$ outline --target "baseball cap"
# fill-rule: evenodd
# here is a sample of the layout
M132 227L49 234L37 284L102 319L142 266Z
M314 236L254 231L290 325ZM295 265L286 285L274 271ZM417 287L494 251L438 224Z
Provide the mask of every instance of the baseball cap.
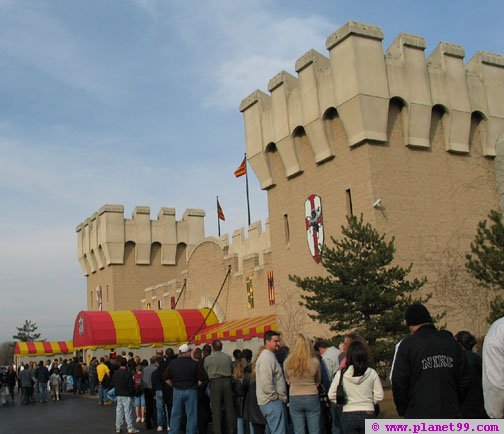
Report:
M187 344L183 344L178 348L179 350L179 352L184 353L190 351L191 351L191 347Z

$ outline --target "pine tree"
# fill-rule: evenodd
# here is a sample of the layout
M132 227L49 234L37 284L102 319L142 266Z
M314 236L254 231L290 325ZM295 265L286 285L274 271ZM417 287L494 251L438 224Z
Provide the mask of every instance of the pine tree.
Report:
M496 211L492 210L488 216L490 223L489 228L486 220L479 222L475 239L471 246L471 254L466 255L467 262L466 266L469 272L483 285L488 288L502 291L504 288L504 225L502 221L502 214ZM487 320L490 323L504 316L504 298L500 293L490 304L490 314Z
M16 327L18 333L12 337L14 339L23 342L28 342L40 340L41 333L35 333L38 328L37 324L25 319L25 323L20 327Z
M380 235L369 223L364 225L362 214L359 220L355 216L347 217L347 225L342 227L342 238L338 240L332 237L335 248L325 247L322 253L322 264L329 274L325 277L315 277L301 278L297 276L288 276L307 293L302 295L302 304L315 313L309 314L311 318L325 324L329 324L332 331L348 333L352 332L361 335L368 341L376 363L391 361L395 344L409 333L404 320L404 315L407 305L416 302L425 303L431 295L414 299L412 294L425 284L426 279L405 280L412 267L404 268L391 264L395 254L394 239L387 242L384 235Z

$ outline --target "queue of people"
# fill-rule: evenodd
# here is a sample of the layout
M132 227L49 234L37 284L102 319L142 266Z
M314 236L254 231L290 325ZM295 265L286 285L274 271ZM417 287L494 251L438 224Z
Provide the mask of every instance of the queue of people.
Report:
M300 333L294 338L291 350L281 344L280 333L268 330L264 335L264 344L254 356L249 349L233 351L233 358L222 351L222 341L216 340L200 349L187 344L180 345L177 356L172 349L158 350L148 363L132 353L92 358L88 368L78 359L47 364L27 365L17 373L12 366L1 371L0 383L14 399L14 384L19 383L23 405L33 402L35 390L41 403L48 401L47 384L54 402L60 401L63 389L76 393L98 393L98 405L116 405L116 433L126 424L128 433L137 433L139 424L159 432L198 434L289 434L364 434L366 419L377 417L384 392L379 375L372 367L370 353L366 340L355 334L346 334L338 349L322 338L313 341ZM453 336L448 330L437 330L427 309L422 304L412 304L405 313L405 320L412 334L397 344L390 376L394 401L399 417L428 419L451 418L502 418L504 414L503 358L504 318L496 322L489 331L483 347L483 360L473 350L477 340L468 331L462 331Z
M74 358L69 360L61 359L48 360L44 363L43 361L21 364L17 369L11 364L0 372L0 389L5 388L8 392L5 400L1 399L3 405L13 404L15 401L15 388L17 383L19 393L21 396L21 405L27 405L38 401L41 403L47 403L49 399L56 402L61 400L62 392L68 392L76 394L83 394L90 390L86 364L82 363L82 359Z

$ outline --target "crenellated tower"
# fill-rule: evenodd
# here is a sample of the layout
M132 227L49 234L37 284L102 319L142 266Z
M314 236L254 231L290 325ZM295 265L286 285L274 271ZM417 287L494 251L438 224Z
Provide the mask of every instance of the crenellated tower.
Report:
M494 158L504 131L504 56L479 51L465 64L465 50L459 45L442 42L426 57L426 44L422 36L400 33L385 53L382 46L383 32L376 26L350 21L330 35L326 40L327 56L310 49L295 62L296 77L283 70L268 82L268 94L258 89L242 101L239 110L243 113L248 161L268 195L273 267L277 276L277 289L291 296L299 293L288 279L288 274L315 275L323 273L322 266L311 258L308 209L310 197L320 201L326 242L330 244L330 236L338 236L348 214L361 215L381 231L396 238L396 260L403 265L413 264L415 274L429 278L428 290L434 292L432 307L449 310L448 325L470 327L465 296L476 289L468 285L461 293L448 282L451 271L458 269L464 270L464 256L476 231L477 223L498 206ZM459 287L467 285L467 276L463 276Z
M204 211L197 209L187 209L181 220L177 221L174 208L161 208L155 221L150 219L150 207L136 206L131 219L125 219L123 205L106 205L77 227L78 258L84 273L87 277L88 309L99 309L101 303L104 310L140 308L144 287L175 278L186 265L190 248L204 238Z

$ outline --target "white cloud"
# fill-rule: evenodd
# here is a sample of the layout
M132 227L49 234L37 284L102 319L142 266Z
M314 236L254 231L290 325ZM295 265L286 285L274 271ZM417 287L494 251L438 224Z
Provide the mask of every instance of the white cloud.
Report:
M326 38L335 26L324 17L313 15L303 17L295 16L280 16L273 10L269 2L254 2L238 1L225 8L207 6L198 11L198 15L190 28L178 25L181 38L201 57L199 69L196 73L205 86L204 104L219 108L236 110L241 100L257 88L265 89L269 80L283 69L295 74L294 67L296 59L313 47L325 54L324 42Z

